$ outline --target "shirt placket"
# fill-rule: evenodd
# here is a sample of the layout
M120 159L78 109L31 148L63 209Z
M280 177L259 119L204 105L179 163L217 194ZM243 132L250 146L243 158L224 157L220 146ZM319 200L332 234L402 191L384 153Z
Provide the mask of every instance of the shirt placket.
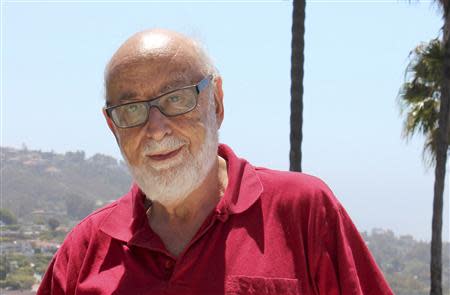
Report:
M173 274L176 262L172 257L166 257L163 263L163 269L165 280L168 281L170 280Z
M215 225L216 221L220 221L225 222L228 218L228 213L222 212L215 210L205 221L205 223L201 226L199 230L183 251L179 256L178 259L173 258L172 256L168 257L166 262L164 264L164 268L168 275L170 283L176 281L176 272L180 265L184 259L189 259L189 252L195 243L199 242L204 236L207 232L211 230L211 228Z

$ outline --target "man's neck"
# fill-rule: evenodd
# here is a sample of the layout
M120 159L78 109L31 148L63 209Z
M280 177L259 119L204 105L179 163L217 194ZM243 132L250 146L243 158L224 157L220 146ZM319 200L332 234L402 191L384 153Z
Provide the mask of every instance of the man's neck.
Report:
M149 219L149 223L152 228L161 238L167 247L173 254L177 255L180 251L192 238L206 218L216 206L224 192L228 183L228 179L226 161L222 158L218 156L218 160L214 165L201 185L182 201L174 204L164 204L154 201L150 210ZM174 243L178 244L178 246L170 245Z
M152 217L156 219L162 219L167 222L176 221L186 222L195 217L197 213L205 210L209 211L213 209L218 202L226 187L227 178L226 165L225 160L218 156L218 160L213 166L208 174L199 187L192 192L185 198L182 201L169 204L162 204L156 201L153 201L151 212Z

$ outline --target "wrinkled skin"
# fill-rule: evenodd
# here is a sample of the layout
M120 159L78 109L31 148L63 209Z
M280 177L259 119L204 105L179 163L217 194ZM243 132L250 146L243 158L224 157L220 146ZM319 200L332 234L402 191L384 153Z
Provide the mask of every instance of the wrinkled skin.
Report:
M174 89L198 83L202 79L209 73L205 59L191 40L177 33L163 30L152 30L135 34L123 44L114 55L107 67L105 74L107 105L116 105L132 101L147 100ZM224 116L222 82L220 77L216 76L213 82L199 94L197 107L191 112L175 117L165 117L155 107L150 110L149 119L145 125L125 129L117 128L104 111L105 118L118 143L122 153L130 166L152 168L158 173L170 173L171 170L157 171L154 160L144 155L143 148L149 140L160 141L167 136L175 136L186 142L179 153L185 155L196 155L205 141L208 104L208 100L214 100L214 113L217 131L220 127ZM181 202L170 204L161 204L153 201L152 211L149 222L153 230L161 237L169 251L175 255L179 254L217 203L227 184L226 162L218 156L203 182ZM172 169L184 163L178 161Z

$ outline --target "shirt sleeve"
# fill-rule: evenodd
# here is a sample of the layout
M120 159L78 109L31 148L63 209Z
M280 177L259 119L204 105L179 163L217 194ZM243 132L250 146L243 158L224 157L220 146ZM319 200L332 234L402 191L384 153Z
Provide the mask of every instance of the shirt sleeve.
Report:
M43 278L41 282L38 290L36 294L37 295L61 294L65 294L63 290L61 288L57 288L53 286L54 282L53 275L53 269L55 264L56 254L51 261Z
M315 277L316 285L320 295L394 295L361 236L345 210L338 202L332 210L325 210L326 214L320 245L320 251Z
M43 278L36 295L60 295L69 294L73 293L69 291L69 287L74 286L74 282L75 278L70 278L72 277L70 271L69 271L72 259L70 259L70 248L67 248L67 245L69 245L71 240L70 234L63 244L58 250L51 261Z

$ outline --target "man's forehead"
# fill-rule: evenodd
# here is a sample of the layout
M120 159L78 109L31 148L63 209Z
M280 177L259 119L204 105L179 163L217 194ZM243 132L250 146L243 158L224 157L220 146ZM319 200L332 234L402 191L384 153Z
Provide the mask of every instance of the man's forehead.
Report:
M122 57L120 60L116 60L110 65L106 74L106 80L107 84L111 81L123 80L129 82L134 79L137 80L147 79L158 83L161 82L165 84L173 84L189 82L200 73L204 67L202 59L183 48L179 48L177 51L169 50L161 54L148 53L144 55L138 55Z
M163 94L172 90L197 83L201 79L201 75L199 71L193 71L188 68L185 69L177 68L173 71L156 71L152 70L148 72L139 71L135 74L129 75L130 69L124 73L116 73L109 83L108 91L108 95L111 100L110 102L114 104L118 104L132 100L138 97L148 99Z
M120 76L124 74L131 74L141 72L155 72L155 76L164 71L186 71L186 69L195 67L196 66L200 66L199 60L194 56L187 54L184 50L174 51L167 50L164 54L153 54L153 52L148 52L144 55L132 55L124 56L119 59L112 60L107 69L106 77Z

